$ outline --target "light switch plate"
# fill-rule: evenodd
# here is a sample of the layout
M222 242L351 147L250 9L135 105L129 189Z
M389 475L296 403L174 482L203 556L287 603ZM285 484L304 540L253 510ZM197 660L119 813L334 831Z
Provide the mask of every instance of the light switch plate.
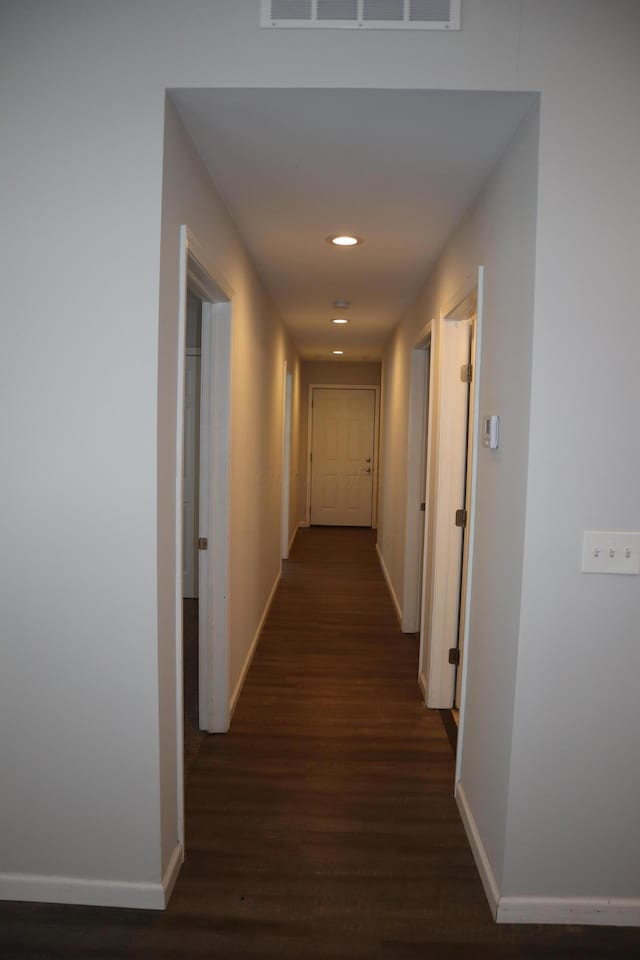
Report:
M640 533L611 532L599 531L585 531L583 547L582 572L587 573L640 575Z

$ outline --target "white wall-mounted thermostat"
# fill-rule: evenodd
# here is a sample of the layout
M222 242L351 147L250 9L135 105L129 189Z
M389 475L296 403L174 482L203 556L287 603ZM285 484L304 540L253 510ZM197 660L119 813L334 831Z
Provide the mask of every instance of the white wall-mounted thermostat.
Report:
M490 449L497 449L499 445L499 428L500 418L496 415L482 416L482 428L481 432L482 438L482 445Z

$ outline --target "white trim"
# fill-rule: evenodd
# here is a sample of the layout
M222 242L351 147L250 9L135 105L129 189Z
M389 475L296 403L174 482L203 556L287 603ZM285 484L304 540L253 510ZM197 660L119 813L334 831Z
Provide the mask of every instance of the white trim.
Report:
M264 625L278 588L281 578L281 573L279 572L274 583L255 633L230 702L229 709L230 719L233 715L249 669L259 642Z
M459 719L456 758L455 783L461 779L461 775L464 744L465 711L470 644L471 604L476 522L478 459L480 444L479 426L480 410L480 392L482 368L482 347L484 312L485 267L481 265L478 269L476 292L476 312L474 328L474 349L472 360L474 370L471 403L473 422L470 434L472 445L470 471L470 501L468 523L468 544L464 591L464 612L462 675L460 690Z
M286 359L283 365L283 401L282 424L282 451L281 474L281 559L288 559L290 536L290 485L291 463L292 429L292 405L293 375L289 368Z
M418 674L418 682L419 688L422 694L423 699L426 703L427 689L427 681L424 673L421 669Z
M432 474L436 451L435 426L435 412L437 392L437 376L433 361L438 355L438 325L429 323L427 327L429 332L430 351L429 362L430 371L427 402L426 439L425 486L424 493L425 509L424 526L420 604L420 627L418 665L418 673L424 684L424 702L426 707L428 696L428 662L430 641L429 626L429 588L432 576L431 563L430 565L432 538L431 534L432 512Z
M180 234L179 297L177 344L177 395L176 436L175 515L174 519L175 541L175 622L174 627L175 641L176 695L176 768L177 790L177 834L179 843L185 848L184 746L183 603L183 509L184 425L185 406L184 399L185 377L185 350L186 342L189 241L186 227L182 225Z
M199 296L202 301L215 303L225 301L231 301L235 295L235 290L222 274L216 269L215 279L206 265L210 259L195 235L189 227L181 225L181 249L187 248L189 257L189 267L188 286Z
M105 907L160 910L165 909L176 881L182 862L182 846L177 844L161 883L119 881L29 874L0 873L0 900L82 905Z
M471 345L474 374L468 409L471 419L465 445L470 454L467 475L469 509L466 544L461 568L458 562L458 540L451 522L455 509L462 505L451 500L451 479L443 475L442 441L448 434L443 399L442 376L438 379L437 396L430 389L429 408L427 482L427 536L425 540L422 613L421 622L420 670L427 678L428 685L427 706L431 708L447 708L451 706L455 693L455 671L448 663L448 647L457 645L459 625L462 630L463 649L456 779L459 779L463 744L464 710L469 644L472 571L476 508L479 396L481 377L482 308L485 268L479 266L476 274L467 276L462 287L443 309L439 320L434 321L432 335L432 358L438 370L442 370L446 335L454 325L470 322L474 314ZM459 611L459 571L464 575L463 609ZM443 601L447 587L450 591L450 610ZM430 490L431 472L435 472L435 490ZM434 457L435 471L430 466ZM435 375L431 380L432 388L436 379Z
M228 653L227 614L228 538L228 486L230 411L231 309L232 287L218 275L215 280L207 267L208 257L191 230L184 224L180 230L179 294L177 339L176 414L175 539L175 617L177 836L182 852L185 847L183 676L183 587L182 579L183 515L184 386L186 343L186 310L187 290L191 289L203 302L203 344L200 356L206 360L207 347L212 348L214 367L209 378L201 369L201 413L211 425L211 432L201 431L200 486L209 489L209 496L200 498L199 536L213 537L203 523L210 508L217 523L213 550L202 552L199 559L199 587L200 621L208 625L199 635L200 675L199 679L200 727L216 732L228 729ZM215 623L209 623L208 606L214 610Z
M184 861L184 848L179 842L175 847L162 879L162 888L164 896L164 908L168 905L181 868Z
M610 898L592 898L502 897L499 902L496 919L498 923L555 924L625 926L640 926L640 899Z
M449 299L441 310L440 315L442 319L466 319L469 315L468 311L460 312L461 308L466 306L468 301L473 297L479 285L480 275L484 276L484 266L479 266L477 270L467 275L455 294Z
M201 502L199 536L208 538L209 549L201 552L202 571L200 597L200 620L201 632L199 650L201 659L200 676L200 727L214 733L225 733L229 727L229 675L228 575L230 542L229 519L230 482L229 474L231 405L231 369L232 323L230 302L203 303L203 359L209 358L208 383L201 369L201 382L203 389L201 408L201 423L206 427L201 433L201 481L208 492L207 508L202 510L203 496ZM205 407L208 414L208 423L202 418Z
M300 521L295 527L292 535L288 545L288 553L290 554L298 532L301 527L305 527L308 525Z
M435 413L435 429L429 439L429 445L435 452L435 496L430 517L432 543L431 570L429 586L429 606L427 664L428 691L427 706L431 708L450 708L454 703L455 669L449 662L447 651L458 644L460 583L463 553L463 530L454 523L455 511L463 506L466 472L469 387L460 381L460 365L468 363L471 328L469 321L442 319L437 323L438 331L437 363L439 372L437 409Z
M389 575L381 552L378 544L376 542L376 552L378 557L382 572L384 576L400 625L402 625L403 616L402 615L402 610L399 603L392 583Z
M379 471L378 467L380 452L380 384L331 384L313 383L308 386L307 415L307 442L306 487L306 513L304 526L310 526L311 510L311 465L312 443L313 413L313 389L360 390L373 390L375 394L374 405L374 452L371 521L371 529L377 529L377 521L379 486Z
M530 924L557 924L619 926L640 926L640 898L599 898L523 896L501 896L497 881L462 784L459 780L456 784L455 798L492 915L497 923Z
M455 791L455 798L470 846L491 911L493 918L496 919L500 897L499 887L483 843L476 823L470 808L462 783L457 781Z
M411 356L410 390L408 422L408 446L405 523L405 545L402 631L406 633L415 633L419 628L424 576L421 576L423 547L427 531L427 502L425 496L425 485L427 450L428 399L430 391L431 327L430 322L423 330L414 345ZM419 508L424 499L424 512Z

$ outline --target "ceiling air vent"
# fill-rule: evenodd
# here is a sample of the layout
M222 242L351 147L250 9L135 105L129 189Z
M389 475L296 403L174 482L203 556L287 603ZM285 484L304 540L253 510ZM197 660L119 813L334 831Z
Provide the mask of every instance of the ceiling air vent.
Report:
M299 28L303 27L322 28L415 29L426 30L459 30L461 19L461 0L262 0L262 27Z

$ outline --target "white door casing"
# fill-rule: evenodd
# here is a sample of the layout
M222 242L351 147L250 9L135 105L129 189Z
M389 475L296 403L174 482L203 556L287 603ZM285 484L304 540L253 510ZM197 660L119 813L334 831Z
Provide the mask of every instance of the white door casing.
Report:
M200 397L200 354L192 348L188 348L185 360L184 427L183 480L183 597L195 599L198 595L198 501L200 428L199 419Z
M183 623L183 551L184 529L183 474L184 467L187 288L191 289L202 302L202 347L200 389L199 511L198 536L208 538L208 549L200 551L198 561L199 621L199 695L200 727L213 732L225 732L229 723L228 658L229 474L231 346L233 289L221 279L214 280L206 266L208 258L192 232L184 224L180 231L179 308L177 321L176 436L175 517L175 610L177 833L184 857L185 839L184 804Z
M472 363L474 367L470 401L469 420L468 486L467 495L468 509L466 551L462 597L461 616L461 638L464 649L464 656L460 673L460 684L459 699L460 705L458 743L456 761L455 784L459 783L463 756L467 677L469 673L469 661L472 654L471 620L470 616L471 606L474 563L474 547L476 524L480 411L480 393L482 378L482 348L485 268L481 265L478 269L476 292L476 314L473 334Z
M414 345L411 358L410 392L409 401L407 475L405 531L405 570L401 630L407 634L420 631L425 529L427 518L428 499L427 492L427 460L430 408L431 374L431 322L424 327Z
M435 475L435 500L432 517L434 539L428 622L422 624L422 629L428 629L428 643L422 647L428 649L427 686L427 706L434 708L450 708L454 702L455 667L448 662L448 650L457 646L463 535L463 529L455 525L455 512L464 505L469 386L460 379L460 368L468 363L471 328L469 321L439 320L439 377L440 383L436 435L431 441L437 444Z
M286 560L289 554L290 538L290 518L289 514L290 502L290 484L292 432L292 394L293 376L285 360L284 365L283 396L283 426L282 449L281 482L281 559Z
M469 284L433 324L432 348L437 364L437 384L434 376L430 396L427 484L428 535L425 541L422 601L421 646L419 675L426 692L426 705L431 708L450 708L457 699L461 706L460 729L463 723L465 681L469 655L462 657L457 693L455 666L449 663L448 651L458 646L468 652L476 488L478 399L479 395L484 267L479 267L477 277L469 277ZM460 368L470 361L474 370L471 388L460 379ZM467 507L466 534L455 523L455 511Z
M203 303L202 332L200 445L200 485L199 538L207 541L207 548L199 552L199 692L200 728L213 733L223 733L228 730L230 719L229 707L228 618L230 394L231 350L231 306L229 302Z
M373 499L375 468L376 422L376 391L370 388L354 389L346 387L321 388L312 388L311 418L312 422L310 459L311 486L310 523L316 525L371 526L373 517Z
M475 439L474 432L475 392L470 386L468 396L468 406L465 477L465 494L464 507L466 518L463 540L463 546L461 572L460 602L459 607L457 644L459 661L456 671L454 706L459 709L461 705L462 685L462 676L464 664L465 642L466 599L469 563L470 526L472 477L473 460ZM474 364L477 321L477 317L473 316L470 321L471 333L469 360L472 370Z

